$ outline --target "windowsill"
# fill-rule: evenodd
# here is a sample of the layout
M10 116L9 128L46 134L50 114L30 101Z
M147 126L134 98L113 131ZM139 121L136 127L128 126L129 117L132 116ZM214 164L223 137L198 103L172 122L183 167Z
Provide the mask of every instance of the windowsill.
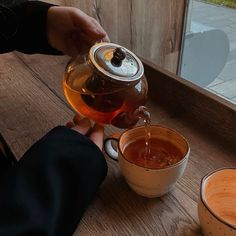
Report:
M236 106L232 103L202 88L155 65L143 59L145 66L145 72L149 85L149 95L152 102L157 104L162 107L174 117L180 117L191 124L194 125L205 132L212 134L212 137L222 140L231 145L236 146Z

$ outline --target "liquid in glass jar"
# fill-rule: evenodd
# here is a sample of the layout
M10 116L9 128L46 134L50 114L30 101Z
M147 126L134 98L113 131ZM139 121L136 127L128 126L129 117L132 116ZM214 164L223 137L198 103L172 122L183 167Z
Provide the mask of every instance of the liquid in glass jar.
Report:
M130 127L136 124L139 118L135 114L135 110L146 103L148 89L147 82L143 73L143 69L141 61L130 52L128 50L124 52L114 44L103 44L94 46L90 51L89 57L80 57L69 63L65 71L64 76L63 85L64 93L68 101L74 110L83 116L91 119L98 123L107 124L111 124L117 127L122 128ZM123 58L119 59L120 55Z

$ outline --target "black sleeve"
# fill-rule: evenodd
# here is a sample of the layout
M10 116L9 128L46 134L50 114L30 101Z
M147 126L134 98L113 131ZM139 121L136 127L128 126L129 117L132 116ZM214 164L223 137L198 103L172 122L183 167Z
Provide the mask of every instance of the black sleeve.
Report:
M68 236L72 235L76 228L84 211L93 198L99 186L104 179L107 173L107 165L104 156L97 146L88 138L66 127L61 126L55 128L30 148L22 158L20 162L16 165L1 178L0 183L0 235L5 236L14 236L18 235L31 236Z
M0 53L11 52L9 51L17 50L29 54L35 53L50 54L60 54L62 53L53 48L48 44L47 37L47 14L48 10L52 5L44 2L36 1L13 1L17 3L12 4L10 3L0 4Z

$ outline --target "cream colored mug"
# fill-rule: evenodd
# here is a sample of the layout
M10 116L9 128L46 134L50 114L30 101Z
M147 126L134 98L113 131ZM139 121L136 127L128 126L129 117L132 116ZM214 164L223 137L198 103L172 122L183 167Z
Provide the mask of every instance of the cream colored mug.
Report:
M236 167L226 167L219 169L215 170L209 173L202 178L200 190L200 195L198 203L198 214L201 227L205 236L209 235L216 236L236 236Z
M170 190L181 176L182 176L186 167L190 152L190 148L188 143L184 137L179 133L169 128L156 125L152 125L150 128L151 136L152 137L164 140L170 142L176 146L182 153L182 159L177 163L164 168L157 169L144 167L133 163L128 160L124 155L124 151L127 145L133 141L141 137L145 137L145 127L141 126L129 129L120 134L114 134L106 139L105 138L104 144L104 148L107 155L114 160L119 161L120 168L129 186L138 194L147 197L151 198L155 197L159 197L165 194L170 191ZM112 146L112 141L115 141L115 148L113 144Z

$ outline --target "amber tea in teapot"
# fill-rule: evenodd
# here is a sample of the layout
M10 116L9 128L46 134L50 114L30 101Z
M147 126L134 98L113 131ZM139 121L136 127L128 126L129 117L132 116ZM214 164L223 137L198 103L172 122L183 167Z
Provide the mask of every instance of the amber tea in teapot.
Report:
M143 66L140 60L131 52L127 49L122 48L118 45L109 43L101 43L92 47L88 56L79 56L68 64L64 75L63 86L65 95L68 101L75 111L99 123L107 124L111 124L117 127L122 128L130 127L136 123L138 119L134 112L138 107L144 105L146 101L148 88L146 80L143 74Z

